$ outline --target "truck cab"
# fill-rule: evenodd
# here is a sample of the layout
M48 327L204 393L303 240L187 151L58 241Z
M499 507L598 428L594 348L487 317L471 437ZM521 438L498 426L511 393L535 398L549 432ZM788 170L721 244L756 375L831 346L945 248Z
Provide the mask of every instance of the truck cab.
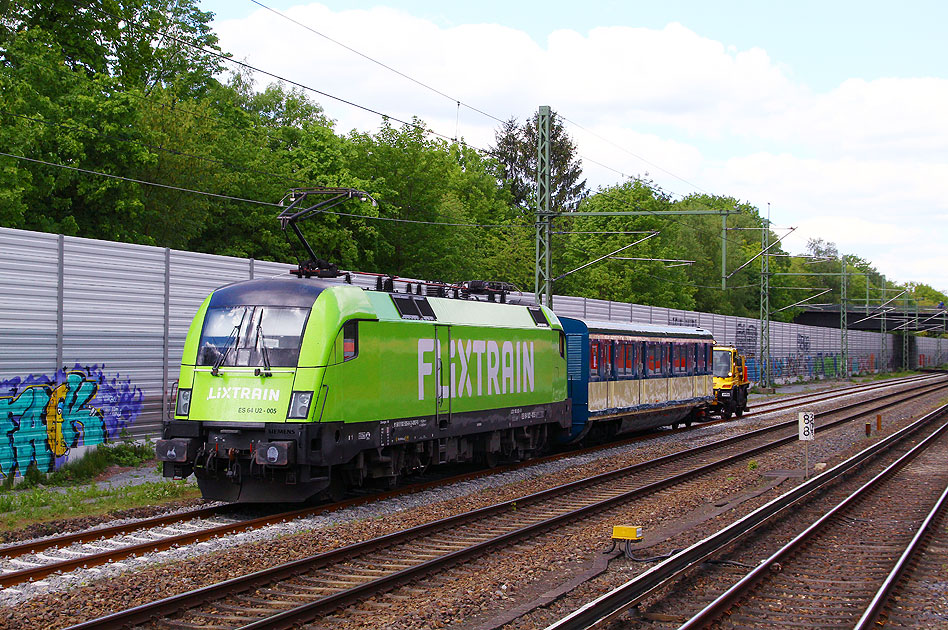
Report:
M712 368L714 400L711 406L713 412L719 413L722 419L728 420L732 415L740 418L748 408L747 403L749 384L747 373L746 359L733 347L715 346L712 350Z

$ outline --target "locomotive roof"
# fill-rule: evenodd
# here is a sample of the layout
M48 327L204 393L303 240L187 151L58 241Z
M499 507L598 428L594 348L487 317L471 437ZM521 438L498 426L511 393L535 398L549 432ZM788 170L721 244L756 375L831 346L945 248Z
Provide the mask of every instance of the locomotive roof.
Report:
M710 331L700 328L630 322L600 321L577 318L570 318L563 316L560 321L571 319L578 321L585 325L589 332L593 333L616 334L630 334L647 337L712 339L713 335Z
M462 299L415 296L427 301L437 318L429 322L439 324L515 328L540 329L547 328L560 329L560 322L552 311L541 309L547 326L538 325L529 313L528 306L536 310L541 308L534 304L507 304L474 299ZM409 295L366 290L366 294L381 320L403 320L395 306L392 296Z
M269 305L292 306L308 308L313 306L320 294L329 289L336 289L333 293L344 299L346 306L339 310L343 317L374 318L389 321L413 321L402 317L395 305L392 296L407 296L412 294L370 290L334 279L305 278L288 274L236 282L217 289L212 293L208 307L213 308L252 305ZM421 323L533 329L546 327L560 329L559 321L551 311L544 309L539 323L529 314L528 305L534 310L540 308L534 305L505 304L475 299L455 299L412 295L413 299L426 301L434 311L435 319Z
M320 279L302 279L288 274L277 276L236 282L214 290L209 304L209 308L249 305L269 305L278 304L288 306L311 307L320 293L327 288L343 285L339 281Z

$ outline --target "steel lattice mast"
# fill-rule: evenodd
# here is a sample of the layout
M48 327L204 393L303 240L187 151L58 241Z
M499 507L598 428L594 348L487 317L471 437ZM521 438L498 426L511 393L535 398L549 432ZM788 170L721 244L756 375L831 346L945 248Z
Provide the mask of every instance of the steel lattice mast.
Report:
M551 112L549 106L540 106L538 117L537 201L536 230L535 293L537 301L552 309L553 305L552 245L552 226L554 214L551 207L552 203L551 181L550 146Z

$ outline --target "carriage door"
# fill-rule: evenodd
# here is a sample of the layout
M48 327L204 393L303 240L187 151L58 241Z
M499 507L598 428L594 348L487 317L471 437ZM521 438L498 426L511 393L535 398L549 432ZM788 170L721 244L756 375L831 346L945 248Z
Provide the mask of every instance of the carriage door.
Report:
M449 326L435 325L435 360L436 418L439 428L446 428L451 423L451 407L453 391L451 369L451 358L454 353L451 346L452 342Z

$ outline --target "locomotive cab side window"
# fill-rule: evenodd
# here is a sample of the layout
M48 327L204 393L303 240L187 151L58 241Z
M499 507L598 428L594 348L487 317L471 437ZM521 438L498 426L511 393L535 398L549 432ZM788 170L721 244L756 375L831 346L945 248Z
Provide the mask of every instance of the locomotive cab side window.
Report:
M343 327L343 361L348 361L358 357L358 322L354 320L345 323Z

